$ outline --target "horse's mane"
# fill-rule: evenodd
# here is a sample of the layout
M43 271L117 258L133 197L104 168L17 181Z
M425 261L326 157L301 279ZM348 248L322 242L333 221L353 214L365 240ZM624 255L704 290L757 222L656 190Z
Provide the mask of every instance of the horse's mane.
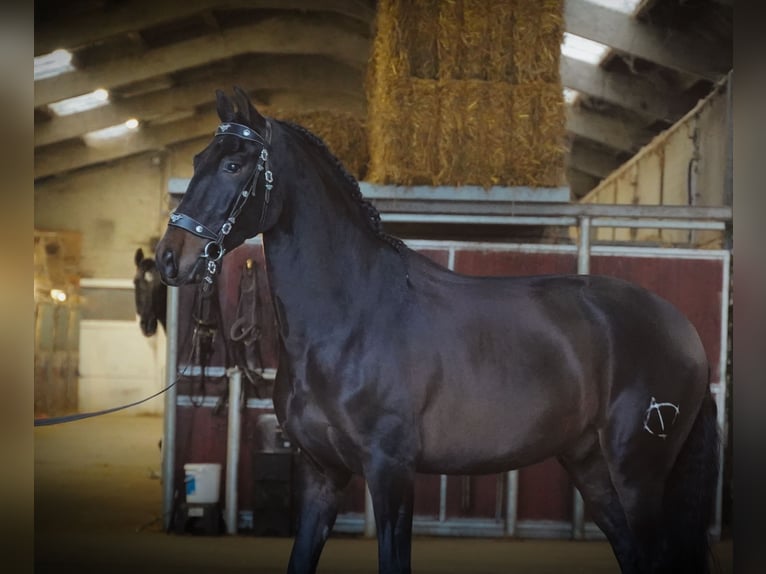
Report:
M382 228L380 213L369 200L365 199L360 190L358 182L354 176L350 174L340 160L332 153L323 140L303 126L284 120L279 120L279 123L296 131L317 148L342 176L346 183L344 187L353 203L359 207L363 219L375 236L392 246L397 252L402 252L405 244L399 239L388 234Z

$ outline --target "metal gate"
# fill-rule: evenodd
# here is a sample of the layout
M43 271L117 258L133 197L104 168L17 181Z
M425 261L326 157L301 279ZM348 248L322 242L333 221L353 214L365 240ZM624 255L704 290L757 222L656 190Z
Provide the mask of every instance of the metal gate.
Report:
M731 210L702 210L691 208L649 210L626 206L559 206L564 215L551 211L549 204L544 215L502 216L504 224L579 226L578 244L557 244L411 240L406 244L457 272L473 275L520 275L562 273L599 273L629 279L652 290L676 304L697 326L712 364L711 388L717 400L719 422L724 438L727 431L726 398L730 256L729 251L622 245L590 245L591 227L661 227L691 229L722 229ZM510 536L532 538L603 538L600 529L589 520L581 499L555 458L531 466L501 474L468 477L460 476L418 475L415 487L415 513L413 529L416 534L469 536ZM258 419L273 412L271 400L249 399L234 443L227 419L214 414L221 399L214 394L195 396L193 380L167 392L164 472L166 477L164 497L166 521L175 491L182 487L184 462L230 461L225 444L236 444L237 464L229 468L235 476L223 479L229 489L237 490L236 525L230 525L230 532L249 529L254 519L252 484L254 454L247 444L264 440L258 433ZM362 479L356 477L348 487L335 528L337 532L375 534L370 499ZM224 316L232 319L236 302L237 271L248 257L263 265L261 239L254 239L233 251L225 258L219 288L225 293ZM188 314L192 288L169 289L167 381L172 382L177 368L185 370L178 351L180 316ZM722 486L720 475L712 534L720 536ZM217 366L208 372L210 377L226 375L219 353ZM277 355L268 355L266 376L273 377ZM471 215L461 217L471 224Z

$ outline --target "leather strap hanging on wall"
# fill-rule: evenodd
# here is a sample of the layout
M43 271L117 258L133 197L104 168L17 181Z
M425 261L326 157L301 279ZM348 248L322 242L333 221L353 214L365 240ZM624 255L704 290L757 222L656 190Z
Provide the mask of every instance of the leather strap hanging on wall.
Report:
M230 336L234 361L238 365L247 381L251 383L258 398L270 398L270 383L263 376L264 365L261 349L261 345L263 317L262 308L258 286L258 267L252 259L247 259L240 276L239 297L236 314L236 318L230 329Z

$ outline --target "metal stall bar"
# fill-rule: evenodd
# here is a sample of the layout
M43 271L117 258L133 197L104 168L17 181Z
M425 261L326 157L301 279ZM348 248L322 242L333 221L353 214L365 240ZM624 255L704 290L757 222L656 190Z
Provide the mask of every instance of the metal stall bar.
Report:
M172 520L174 501L174 481L176 418L176 404L177 392L175 384L177 375L179 288L170 286L167 289L166 342L166 385L168 389L165 393L164 400L163 438L162 449L163 517L163 526L166 531L170 529Z
M236 534L238 530L238 480L239 458L241 431L241 404L242 396L241 373L238 367L232 367L228 372L229 387L227 433L226 470L225 501L225 523L228 534Z
M711 533L715 540L719 540L721 535L722 521L724 455L725 447L729 430L725 410L727 397L726 376L727 369L728 339L729 303L730 291L730 275L731 269L729 251L723 253L723 276L721 298L721 322L718 389L715 395L717 406L717 413L719 429L721 434L720 441L718 482L716 495L715 514L714 523L711 529Z
M505 535L511 537L516 536L517 532L518 514L518 492L519 470L513 470L506 473L506 508L505 531Z
M591 237L591 218L587 216L581 216L579 222L578 254L577 265L577 274L588 275L590 271ZM575 539L584 539L585 535L585 514L584 501L577 487L573 487L573 503L572 536Z

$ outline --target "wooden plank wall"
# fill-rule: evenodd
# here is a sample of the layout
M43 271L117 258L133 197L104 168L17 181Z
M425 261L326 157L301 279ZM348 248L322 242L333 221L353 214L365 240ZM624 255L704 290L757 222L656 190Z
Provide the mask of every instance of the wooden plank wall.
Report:
M582 203L661 205L689 205L712 206L730 205L731 200L727 190L727 159L729 152L729 96L726 83L723 83L673 126L656 137L631 159L606 178L593 190L582 199ZM687 244L717 247L722 244L723 234L717 231L704 231L600 228L594 231L594 239L602 241L640 241L676 245Z

